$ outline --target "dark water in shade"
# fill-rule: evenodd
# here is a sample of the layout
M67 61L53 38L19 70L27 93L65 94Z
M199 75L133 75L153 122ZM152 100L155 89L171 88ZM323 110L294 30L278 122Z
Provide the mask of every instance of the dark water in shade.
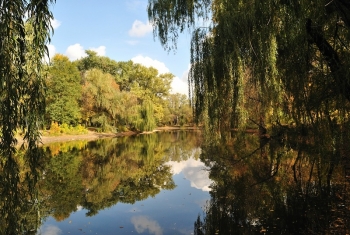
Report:
M0 234L39 234L48 235L71 234L193 234L197 235L212 234L350 234L350 174L349 145L345 135L309 137L288 134L275 138L265 139L253 134L233 134L231 143L214 148L202 145L201 134L197 132L178 131L180 132L164 132L121 138L107 139L90 142L82 141L51 144L37 151L38 158L28 158L22 152L13 160L3 161L0 185Z

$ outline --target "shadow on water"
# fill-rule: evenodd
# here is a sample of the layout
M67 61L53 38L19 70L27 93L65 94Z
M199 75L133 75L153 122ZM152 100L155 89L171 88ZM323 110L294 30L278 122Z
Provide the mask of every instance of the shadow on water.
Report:
M209 234L350 234L350 156L349 133L337 126L330 127L318 125L308 129L294 130L286 129L277 131L278 135L273 138L260 138L256 135L250 134L234 134L233 144L213 148L208 147L203 148L201 158L211 168L210 177L214 182L211 187L211 199L207 204L204 215L199 215L194 224L194 234L200 235Z
M96 215L102 210L118 203L134 203L156 195L162 190L173 190L176 186L172 177L171 167L165 163L170 160L177 161L185 160L191 156L194 148L199 148L198 135L193 135L186 132L165 132L160 134L143 135L125 138L119 138L100 140L91 142L81 141L62 143L54 143L28 152L21 150L12 158L1 158L0 181L0 234L36 234L43 223L51 216L57 221L61 221L69 217L71 213L77 211L79 207L86 209L86 216Z

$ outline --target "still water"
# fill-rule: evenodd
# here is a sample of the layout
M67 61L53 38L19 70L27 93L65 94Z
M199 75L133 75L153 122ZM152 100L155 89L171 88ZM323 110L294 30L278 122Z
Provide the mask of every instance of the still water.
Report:
M178 131L176 132L162 132L145 135L107 139L89 142L83 141L51 144L38 149L33 156L20 151L16 158L3 159L0 184L0 234L42 234L48 235L71 234L194 234L198 235L211 234L350 234L350 179L349 142L346 134L318 135L311 137L289 134L273 138L259 138L256 134L238 133L232 134L232 142L214 148L203 145L200 132Z
M49 197L55 197L51 201L56 204L51 208L52 214L46 218L38 233L43 234L108 234L189 234L193 233L194 220L203 213L203 208L209 198L209 187L211 183L208 171L203 162L199 160L200 149L199 147L200 141L198 133L190 132L168 132L141 136L101 140L97 142L90 142L82 148L63 151L59 146L52 145L47 147L54 155L49 164L42 185L50 184L51 191Z

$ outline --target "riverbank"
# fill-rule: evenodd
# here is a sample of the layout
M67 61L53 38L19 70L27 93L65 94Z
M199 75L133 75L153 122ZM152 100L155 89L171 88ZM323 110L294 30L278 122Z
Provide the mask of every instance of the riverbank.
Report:
M153 133L149 132L142 133L130 131L126 132L114 133L100 133L92 131L90 131L86 134L76 135L70 135L48 136L41 136L41 142L42 144L46 144L58 142L65 142L79 140L95 140L105 138L121 137L125 136L129 136L138 134L142 134ZM177 130L198 130L201 128L195 127L180 127L166 126L164 127L160 127L156 128L153 132L154 132L158 131ZM21 138L17 138L18 142L19 145L23 143L23 141Z

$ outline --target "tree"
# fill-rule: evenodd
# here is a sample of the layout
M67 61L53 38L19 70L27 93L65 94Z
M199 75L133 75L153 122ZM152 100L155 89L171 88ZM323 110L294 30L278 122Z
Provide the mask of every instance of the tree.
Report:
M117 97L116 97L114 105L116 106L116 116L117 128L122 131L124 131L128 129L135 129L135 120L137 120L140 114L139 109L140 111L140 105L138 101L138 99L136 95L130 92L120 91L122 92L119 92Z
M84 51L86 52L87 56L75 62L76 63L79 70L84 72L90 70L94 68L99 69L105 73L108 73L114 76L116 76L120 70L118 62L115 61L107 57L103 56L98 56L96 51L89 50Z
M50 124L53 120L54 122L70 124L76 124L80 121L81 115L80 111L79 102L82 93L81 80L80 74L77 68L73 63L69 61L69 58L65 56L60 54L56 54L52 59L51 64L48 69L47 86L47 95L46 99L47 105L47 118Z
M0 52L0 83L2 84L0 88L0 111L1 115L0 122L1 134L0 147L2 156L10 157L16 151L14 147L16 143L15 131L18 127L24 130L24 139L28 144L31 150L37 143L40 135L38 130L39 126L38 123L42 118L44 111L44 99L42 71L42 59L47 51L46 45L50 39L50 35L52 14L49 9L49 4L56 2L53 0L37 1L11 0L5 0L0 3L1 14L0 15L0 33L1 37ZM31 24L31 29L25 28L25 22Z
M19 221L23 221L22 216L25 213L18 213L20 206L25 211L23 204L16 204L19 198L25 198L26 195L21 194L18 190L18 186L26 187L21 181L19 174L19 168L15 158L15 154L18 150L15 146L17 142L15 134L17 129L22 129L24 135L23 139L27 146L27 150L24 154L31 172L28 172L26 179L29 185L34 185L37 179L36 164L41 155L37 147L39 142L40 136L39 129L45 110L45 103L43 71L43 64L42 60L47 53L47 49L46 45L50 38L51 20L52 16L49 10L49 3L55 2L54 0L38 1L8 0L0 1L0 33L1 37L0 50L0 155L2 172L1 179L1 188L7 190L1 190L0 197L8 199L3 201L1 210L6 212L4 215L6 227L0 229L4 234L12 234L25 233L31 230L25 222L21 227L15 225ZM34 202L37 198L31 198Z
M167 116L166 118L166 122L172 125L183 125L187 123L187 124L192 122L192 111L191 109L189 100L186 95L177 93L175 94L170 94L167 98L167 107L169 111Z
M121 91L130 91L130 83L131 83L130 79L129 74L132 70L134 65L132 61L123 62L123 61L118 62L109 58L104 56L99 56L95 51L89 50L85 50L87 56L79 60L75 61L78 68L83 74L87 71L93 69L100 69L103 73L112 75L119 86Z
M149 0L148 12L150 21L154 27L154 33L165 48L175 48L178 34L188 28L193 29L191 48L191 68L189 76L189 82L191 89L191 98L195 108L196 119L205 122L208 134L214 133L218 136L234 127L244 127L251 120L260 125L279 123L290 119L298 125L307 125L324 120L332 120L336 114L343 124L348 120L350 96L349 49L350 4L346 0L325 1L321 0L311 1L247 1L243 3L236 1L184 0L180 1L170 0ZM207 27L196 27L196 23L200 18L210 22ZM247 86L255 88L255 97L248 97ZM248 108L245 104L255 99Z
M164 111L165 107L164 98L169 95L171 80L173 79L174 75L170 73L163 74L159 74L157 69L152 67L148 68L140 64L133 64L132 70L129 74L130 87L130 91L137 96L141 104L146 101L151 102L153 107L155 119L157 123L161 122L164 117Z
M82 73L85 84L86 85L86 79L91 70L96 69L102 71L105 75L109 74L109 76L114 78L115 82L122 93L120 98L115 98L113 102L115 110L111 116L117 116L121 120L114 120L119 122L119 124L124 123L134 127L136 124L135 120L139 120L140 117L134 116L135 112L138 113L140 108L146 100L152 103L155 119L156 123L162 122L164 118L164 114L166 107L164 100L169 94L172 80L174 76L172 73L159 74L158 70L152 67L149 68L131 61L123 62L117 62L107 57L98 56L96 52L88 50L86 52L88 56L75 62ZM132 105L130 114L133 116L128 116L122 113L121 110L126 110L120 105L127 100L132 101L134 99L130 97L136 97L138 101L137 106ZM91 98L91 93L85 93L84 100ZM83 102L83 106L88 106L90 102Z
M156 121L154 115L154 110L153 103L148 100L145 100L141 105L139 117L138 116L136 121L135 119L135 124L136 128L142 132L147 131L153 131L156 126Z
M118 111L118 107L119 87L116 83L112 75L104 72L98 69L92 69L85 72L84 78L82 103L84 119L87 120L94 119L93 121L102 127L103 131L106 131L108 126L113 125L112 121L115 119Z

